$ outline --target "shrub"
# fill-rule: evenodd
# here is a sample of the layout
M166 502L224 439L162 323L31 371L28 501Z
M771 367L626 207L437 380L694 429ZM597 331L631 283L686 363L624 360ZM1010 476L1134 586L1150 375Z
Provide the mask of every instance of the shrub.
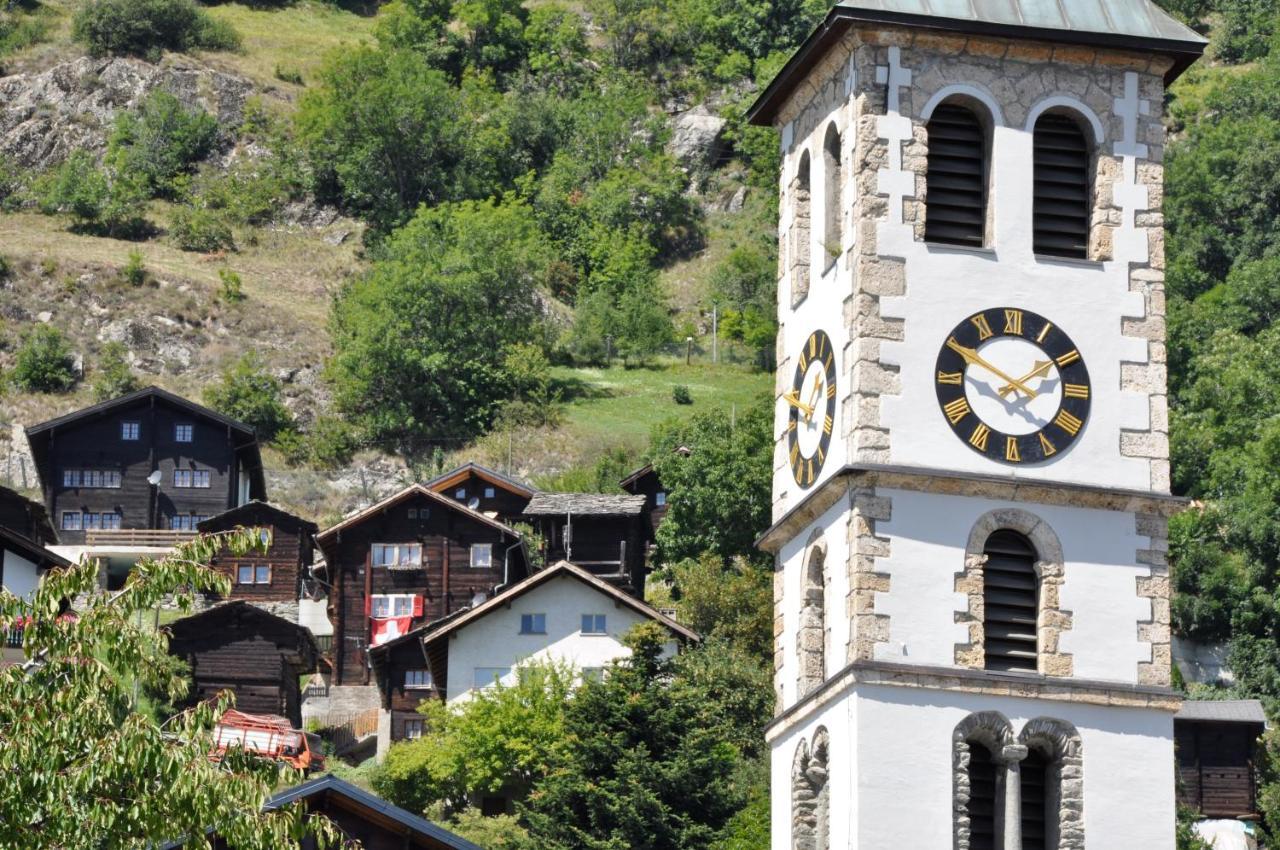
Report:
M56 328L46 325L39 325L25 334L18 350L12 374L13 383L20 389L29 392L63 392L69 390L75 383L74 359L66 339Z
M223 373L218 381L207 386L203 393L204 402L213 409L253 427L263 439L270 440L279 432L293 426L293 417L282 402L279 381L267 373L260 361L253 353L248 353Z
M348 424L339 418L331 416L319 416L313 422L307 436L307 457L311 464L323 469L331 469L343 466L349 463L358 446L356 438Z
M228 304L239 303L245 299L241 278L237 273L228 268L219 269L219 277L221 281L221 286L219 292L219 298Z
M127 262L121 271L121 277L133 286L140 286L146 282L147 273L141 252L136 249L129 251Z
M111 172L98 166L87 151L77 150L44 180L40 208L48 214L63 213L72 216L74 229L124 238L140 236L150 229L143 216L145 195L138 183L126 175Z
M275 67L274 74L275 78L281 81L291 83L300 86L304 86L305 82L300 71L295 68L284 67L277 63Z
M95 400L100 402L121 396L137 390L139 385L136 377L132 372L126 358L127 350L121 342L108 342L102 349L91 385L92 394Z
M130 173L153 196L172 197L179 187L175 181L211 152L217 139L217 121L200 108L188 109L172 94L158 90L152 92L136 112L123 111L117 116L113 132L109 140L107 159L116 173Z
M13 269L10 261L4 255L0 255L0 283L7 280L13 275Z
M185 52L195 48L218 49L235 49L239 44L238 35L226 25L213 20L190 0L90 0L77 11L73 20L73 37L85 45L92 55L130 55L158 59L164 50Z
M184 250L206 253L210 253L220 250L234 248L234 238L230 227L219 214L204 208L194 207L182 207L175 212L170 222L169 232L176 244Z
M687 385L673 385L672 392L673 401L679 405L689 405L693 403L691 392Z
M27 181L27 174L17 162L7 157L0 156L0 211L15 211L21 206Z

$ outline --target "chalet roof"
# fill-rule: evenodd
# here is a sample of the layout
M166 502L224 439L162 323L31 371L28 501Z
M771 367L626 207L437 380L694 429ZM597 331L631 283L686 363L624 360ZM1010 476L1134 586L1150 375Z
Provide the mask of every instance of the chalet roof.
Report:
M71 567L70 561L46 548L37 542L7 527L0 526L0 548L15 552L24 558L34 563L40 569Z
M472 475L504 489L522 496L529 497L538 492L532 485L501 473L490 468L474 462L468 462L427 481L425 486L438 492L443 492L457 483Z
M472 519L516 538L520 538L520 534L508 526L422 485L415 483L367 508L349 516L318 534L317 541L327 540L345 529L358 525L370 518L414 496L419 496L463 514Z
M1235 723L1266 724L1266 715L1260 700L1246 699L1244 700L1190 700L1184 701L1180 710L1175 716L1176 721L1207 721Z
M172 635L170 642L171 652L183 652L183 645L189 641L203 642L215 637L225 636L229 640L235 640L235 635L223 624L235 620L257 622L293 635L297 642L290 646L281 646L281 650L292 649L298 654L295 660L310 667L320 655L314 636L308 628L263 609L245 600L227 601L171 622L167 627Z
M534 496L524 510L525 514L530 516L551 515L570 515L629 516L642 514L645 503L645 496L638 495L585 494L581 493L558 494L541 493Z
M1160 9L1152 0L842 0L832 8L823 22L811 34L748 111L750 123L768 126L785 99L813 66L850 26L857 24L894 25L956 33L1071 44L1164 54L1173 59L1173 66L1166 75L1166 84L1173 81L1203 53L1207 40Z
M301 517L279 506L260 500L252 500L242 505L232 508L210 517L197 524L197 528L201 533L211 529L230 527L240 524L237 520L255 512L262 512L284 520L289 524L300 526L314 535L318 529L317 523Z
M505 608L515 599L559 577L572 578L609 597L615 602L661 624L682 640L701 641L700 636L650 606L576 565L562 560L512 585L479 605L416 628L395 639L371 648L371 654L380 655L392 647L407 641L417 639L426 644L439 640L497 610Z
M0 485L0 502L13 502L24 503L32 524L40 532L39 536L45 544L58 542L58 536L44 503L28 498L18 491ZM42 541L37 539L37 543Z
M654 472L653 463L648 463L643 466L635 470L618 483L621 488L630 492L630 487L647 475ZM680 445L671 452L686 457L692 453L692 449L686 446Z

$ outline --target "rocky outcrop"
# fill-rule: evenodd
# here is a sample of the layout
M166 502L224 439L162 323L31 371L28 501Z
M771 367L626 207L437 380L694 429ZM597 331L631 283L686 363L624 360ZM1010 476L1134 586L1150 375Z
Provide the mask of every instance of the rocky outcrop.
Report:
M216 117L223 132L240 124L245 101L253 89L249 80L195 65L186 65L167 60L159 65L131 58L92 59L83 57L40 73L16 75L0 78L0 154L12 157L25 167L41 169L60 162L76 149L103 151L117 111L137 107L154 89L168 91L189 107L200 107Z
M684 164L691 167L707 167L716 165L725 148L722 136L726 123L724 119L715 114L705 105L700 105L675 117L670 147L672 154Z

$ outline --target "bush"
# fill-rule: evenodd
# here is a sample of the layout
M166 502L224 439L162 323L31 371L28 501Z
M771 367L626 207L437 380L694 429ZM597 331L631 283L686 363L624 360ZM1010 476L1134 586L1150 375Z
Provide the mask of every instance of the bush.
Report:
M102 349L91 386L94 399L99 402L122 396L138 389L138 381L132 372L126 359L127 350L121 342L108 342Z
M689 405L693 403L693 399L690 391L688 385L673 385L672 392L673 401L679 405Z
M7 281L13 274L13 269L10 261L4 255L0 255L0 282Z
M77 150L44 179L40 208L48 214L63 213L72 216L74 229L128 239L145 234L150 229L143 216L145 195L138 184L128 176L100 168L87 151Z
M73 37L86 46L92 55L129 55L157 59L166 50L185 52L195 48L235 50L239 45L239 37L230 27L212 19L190 0L90 0L76 12L73 21Z
M293 417L282 401L279 381L267 373L258 358L252 353L248 353L223 373L219 380L205 388L202 398L207 406L255 428L262 439L269 440L282 430L293 426Z
M195 207L182 207L175 212L170 223L169 232L175 243L184 250L207 253L234 248L234 237L230 227L219 214L203 208Z
M75 384L74 358L65 337L56 328L46 325L39 325L25 334L18 350L12 374L13 383L20 389L29 392L65 392Z
M173 197L179 187L175 181L211 152L217 139L217 121L202 109L188 109L172 94L158 90L152 92L136 112L125 111L118 114L108 146L107 160L115 172L132 174L151 196Z
M219 276L221 283L219 298L225 302L230 304L242 302L245 298L240 275L228 268L219 269Z
M148 275L141 252L137 250L131 250L128 254L127 262L121 271L121 277L127 282L134 286L141 286L146 282Z
M27 173L16 161L4 156L0 156L0 211L15 211L21 207L27 182Z
M291 83L300 86L304 86L305 82L300 71L295 68L285 67L277 63L274 70L274 74L275 78L283 82Z

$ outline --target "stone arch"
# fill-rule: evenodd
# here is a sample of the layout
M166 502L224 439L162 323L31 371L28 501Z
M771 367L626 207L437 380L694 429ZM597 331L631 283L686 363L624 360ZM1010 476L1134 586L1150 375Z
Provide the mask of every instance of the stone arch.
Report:
M1083 787L1083 751L1081 736L1071 723L1053 718L1039 717L1026 723L1018 737L1019 743L1042 754L1048 762L1046 777L1046 821L1049 827L1048 846L1052 850L1084 850Z
M1008 749L1016 746L1011 724L1004 715L996 711L984 711L968 715L953 730L953 845L956 850L969 850L971 831L970 806L970 744L978 744L986 748L997 762L1009 756ZM1002 816L1000 785L998 780L996 797L997 803L994 821L998 829Z
M836 263L843 250L843 196L844 176L842 142L841 135L834 121L827 124L822 147L823 155L824 214L823 229L823 271Z
M989 246L994 235L995 209L993 199L995 127L1003 124L1003 114L996 100L987 92L970 84L954 84L935 92L921 113L927 136L924 203L925 213L924 239L930 243L975 248Z
M983 623L985 610L984 589L985 546L989 537L998 530L1012 530L1025 537L1036 550L1035 568L1040 584L1037 624L1038 652L1038 673L1051 676L1071 676L1073 671L1072 657L1060 649L1061 634L1072 627L1071 612L1061 610L1061 587L1065 578L1065 560L1060 539L1050 525L1034 514L1019 508L999 508L983 514L973 525L966 544L963 569L955 575L955 591L964 594L967 600L967 609L957 612L957 621L968 627L968 642L955 644L955 658L958 665L978 669L984 668L985 638Z
M796 638L796 649L799 663L797 698L802 698L811 693L825 681L828 637L825 619L826 599L826 565L827 547L819 532L815 532L806 548L800 579L800 603L799 620Z
M830 844L829 738L827 729L819 727L814 734L812 745L807 745L803 738L798 745L792 768L792 850L829 850Z
M1055 95L1042 99L1029 110L1024 127L1025 132L1033 133L1037 122L1044 113L1052 111L1067 113L1075 113L1092 132L1092 143L1095 148L1100 147L1106 138L1103 124L1094 111L1081 101L1073 97L1065 95Z
M988 119L993 126L1005 126L1004 116L997 99L986 89L975 84L959 83L943 87L932 95L921 112L920 119L927 122L937 107L946 101L975 102L986 110ZM966 103L972 107L975 103Z

